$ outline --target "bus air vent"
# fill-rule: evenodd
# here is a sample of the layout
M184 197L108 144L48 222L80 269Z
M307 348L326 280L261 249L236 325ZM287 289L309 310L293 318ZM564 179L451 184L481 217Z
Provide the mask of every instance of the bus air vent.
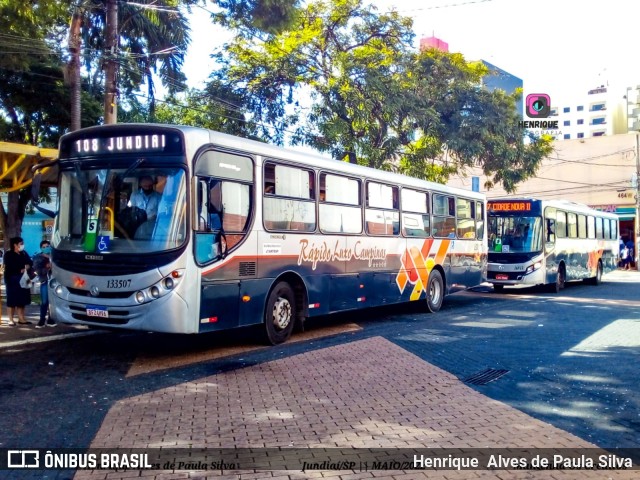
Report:
M254 262L240 262L239 265L239 276L243 277L250 276L255 276L256 274L256 263Z

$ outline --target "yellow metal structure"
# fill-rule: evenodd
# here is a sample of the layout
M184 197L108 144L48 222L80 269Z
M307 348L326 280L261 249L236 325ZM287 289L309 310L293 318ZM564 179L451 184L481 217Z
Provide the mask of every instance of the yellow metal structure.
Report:
M0 142L0 192L9 192L18 190L27 187L31 184L33 177L31 169L35 165L44 161L50 160L54 160L58 157L58 153L57 149L44 148L28 145L4 142ZM55 183L57 167L46 167L41 170L43 177L43 183Z

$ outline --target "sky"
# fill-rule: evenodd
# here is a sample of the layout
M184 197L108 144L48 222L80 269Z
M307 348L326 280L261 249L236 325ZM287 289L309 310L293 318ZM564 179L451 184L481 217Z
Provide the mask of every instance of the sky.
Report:
M640 0L609 0L602 2L573 0L372 0L372 4L382 11L393 9L413 19L417 48L420 38L434 35L449 44L449 52L462 52L467 60L483 59L524 80L524 96L530 93L549 93L552 97L552 104L558 104L557 97L565 99L585 95L588 90L603 85L619 89L624 96L625 88L640 84L640 35L636 25L640 17ZM202 87L214 64L209 57L214 48L230 37L229 33L210 23L208 14L197 7L190 18L192 30L192 43L185 62L185 72L191 87Z

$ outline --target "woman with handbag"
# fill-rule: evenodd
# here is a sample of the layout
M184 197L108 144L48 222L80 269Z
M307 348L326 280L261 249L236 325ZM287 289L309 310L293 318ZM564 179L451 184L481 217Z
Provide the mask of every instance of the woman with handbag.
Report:
M25 319L25 306L31 303L31 295L30 288L23 288L21 285L21 279L25 273L30 276L30 270L32 266L32 261L28 254L24 251L24 240L20 237L14 237L10 239L10 249L4 254L4 272L6 288L7 305L9 309L9 326L15 326L14 315L17 310L18 318L18 324L25 325L32 323Z

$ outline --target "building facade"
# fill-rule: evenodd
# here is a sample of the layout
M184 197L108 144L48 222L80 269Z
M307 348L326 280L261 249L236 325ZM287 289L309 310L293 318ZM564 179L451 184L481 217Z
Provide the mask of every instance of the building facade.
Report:
M637 184L637 160L638 138L636 134L620 134L616 135L599 136L554 142L554 152L542 162L536 176L520 184L514 194L508 194L499 185L489 190L485 189L486 178L479 169L469 170L466 174L450 178L448 185L471 189L474 176L479 178L480 189L490 198L513 196L533 197L544 199L564 199L588 205L600 210L616 213L620 219L620 230L622 235L631 238L636 230L635 223Z

